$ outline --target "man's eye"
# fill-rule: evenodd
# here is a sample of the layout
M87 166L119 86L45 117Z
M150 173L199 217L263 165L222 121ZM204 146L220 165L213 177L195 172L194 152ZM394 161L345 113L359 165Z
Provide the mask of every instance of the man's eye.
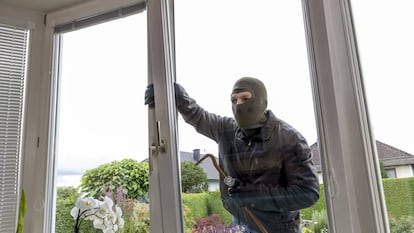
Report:
M231 101L233 104L236 103L237 100L234 98L232 98Z

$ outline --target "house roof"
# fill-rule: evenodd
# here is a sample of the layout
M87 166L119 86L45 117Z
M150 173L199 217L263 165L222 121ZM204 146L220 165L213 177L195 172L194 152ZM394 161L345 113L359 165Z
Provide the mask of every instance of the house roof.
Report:
M399 149L384 143L377 140L376 142L377 152L379 160L383 163L384 167L395 166L401 165L414 164L414 155L408 153ZM317 143L315 143L311 145L311 149L313 157L313 159L318 171L321 171L321 166L320 155L318 150Z

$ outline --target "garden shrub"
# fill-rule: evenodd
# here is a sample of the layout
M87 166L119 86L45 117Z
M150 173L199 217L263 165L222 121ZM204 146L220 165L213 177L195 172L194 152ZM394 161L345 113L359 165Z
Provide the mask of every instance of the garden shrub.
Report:
M183 205L187 206L191 211L191 214L190 214L192 218L200 218L205 217L209 215L208 211L208 207L207 198L208 193L197 193L189 194L183 193L182 195L182 199Z
M313 211L312 216L312 227L313 232L318 233L327 233L328 231L328 227L327 214L325 209L321 210L319 210Z
M196 165L192 162L188 161L185 161L181 162L181 176L182 192L187 193L199 193L208 191L208 185L207 174L203 169L202 167Z
M215 232L220 233L240 233L242 232L240 226L233 224L228 225L223 224L221 216L217 214L213 214L203 218L195 219L196 224L192 230L192 233L211 233Z
M221 217L224 224L228 225L232 223L232 215L224 208L222 203L220 191L216 190L218 191L212 191L207 193L208 207L208 213L209 215L214 214L219 214Z
M387 209L389 216L396 218L403 216L414 216L414 178L411 177L409 178L387 179L383 179L383 186L385 198Z
M314 211L320 211L324 209L325 209L325 199L324 186L322 185L320 185L320 196L318 201L312 206L301 210L301 218L306 220L310 220L312 219L312 215Z
M393 217L390 217L389 220L390 229L391 233L410 233L414 232L414 216L402 216L397 218Z
M70 214L71 210L75 205L77 199L80 195L77 189L73 187L57 187L57 193L55 225L55 233L65 233L72 232L75 224L75 220ZM99 231L95 229L90 221L85 221L81 227L81 233L98 233Z
M71 187L58 187L57 190L56 213L55 233L63 233L72 232L74 224L74 220L70 213L71 210L74 206L78 197L80 196L75 188Z
M222 220L220 215L216 214L212 214L204 218L196 218L195 221L195 226L193 226L197 229L201 229L205 228L209 226L213 226L215 225L222 224Z
M86 171L81 178L81 191L89 196L96 198L100 198L103 194L104 191L108 191L108 187L112 187L112 192L116 193L116 189L120 187L127 189L126 198L138 200L148 194L149 184L149 169L147 161L140 163L132 159L124 159L120 161L115 161L101 165L95 168Z

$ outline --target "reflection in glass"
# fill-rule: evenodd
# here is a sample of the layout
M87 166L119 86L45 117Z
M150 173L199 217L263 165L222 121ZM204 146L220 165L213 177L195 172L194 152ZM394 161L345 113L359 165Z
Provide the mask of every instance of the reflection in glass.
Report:
M391 232L400 232L399 229L404 229L408 232L413 231L414 222L413 193L414 174L412 167L414 163L414 146L411 134L414 130L414 125L412 121L414 114L410 107L414 98L412 88L414 84L413 78L414 74L412 63L414 59L414 36L413 27L414 17L412 13L412 1L404 1L393 2L361 1L352 1L353 14L359 50L359 54L368 101L373 132L375 136L377 147L377 154L383 171L383 185Z
M176 92L178 109L181 114L179 120L179 136L181 156L191 155L194 150L201 154L188 159L194 163L208 153L214 155L224 173L217 172L211 159L204 160L200 163L209 178L208 182L222 180L220 187L209 188L209 192L183 195L184 212L190 212L190 216L196 221L194 226L185 218L186 227L201 230L207 227L233 227L235 223L252 229L257 232L278 232L298 232L299 228L313 228L312 211L323 213L323 203L316 209L306 208L314 204L319 188L318 178L312 162L309 158L311 151L309 146L316 144L316 133L306 49L301 2L287 2L264 1L253 5L247 1L204 2L184 1L175 1L176 66L177 80ZM205 205L193 205L187 200L194 198ZM243 77L253 77L262 81L264 86L255 79L239 79ZM301 216L295 210L305 208ZM246 114L246 110L252 110L257 114ZM278 127L279 131L273 131L273 127ZM298 224L301 218L305 220Z

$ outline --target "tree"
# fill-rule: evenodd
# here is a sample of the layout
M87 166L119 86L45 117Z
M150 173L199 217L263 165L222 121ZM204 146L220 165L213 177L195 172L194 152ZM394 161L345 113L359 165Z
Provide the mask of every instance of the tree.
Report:
M378 162L380 163L380 167L381 173L382 178L388 178L388 175L385 169L384 165L382 161Z
M181 177L182 191L185 193L199 193L204 191L208 191L208 188L207 175L202 168L189 161L185 161L181 162Z
M96 198L100 198L109 192L115 194L120 190L124 189L125 198L138 199L148 194L149 184L149 168L147 162L140 163L132 159L124 159L120 161L114 161L110 163L104 164L96 168L88 170L82 175L80 187L81 187L81 191L86 193L90 196Z

